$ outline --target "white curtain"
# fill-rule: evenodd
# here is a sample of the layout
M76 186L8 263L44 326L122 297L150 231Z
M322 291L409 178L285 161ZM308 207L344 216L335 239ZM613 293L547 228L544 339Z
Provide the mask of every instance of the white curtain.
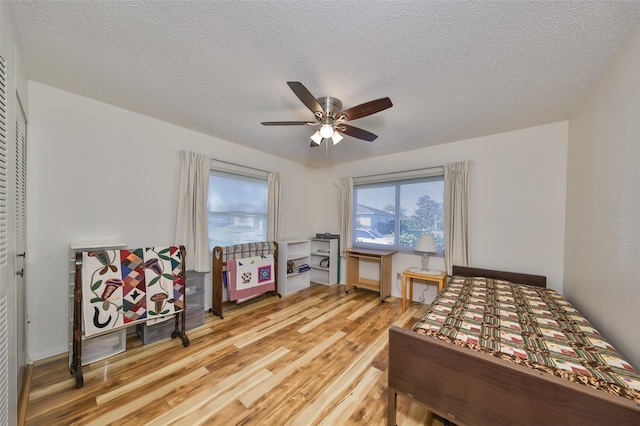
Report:
M209 272L210 266L208 243L207 208L208 188L209 188L210 160L206 156L190 152L180 151L180 158L181 168L179 189L177 221L175 240L176 245L184 245L186 250L186 269L201 272Z
M270 172L268 175L268 212L267 241L278 241L281 236L282 197L280 175L276 172Z
M469 192L469 175L470 161L465 161L444 165L444 172L445 199L444 208L445 248L445 265L447 270L447 274L451 275L453 265L468 266L470 261L469 250L468 208Z
M338 194L338 207L339 229L341 247L344 256L344 249L352 247L352 230L353 208L353 179L350 177L344 177L335 182Z

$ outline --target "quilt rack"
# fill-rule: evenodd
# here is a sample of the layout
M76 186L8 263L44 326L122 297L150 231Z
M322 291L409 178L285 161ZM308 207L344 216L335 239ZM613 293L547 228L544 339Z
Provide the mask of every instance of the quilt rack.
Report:
M81 388L84 384L82 369L82 336L88 334L88 328L95 335L105 334L154 319L159 319L174 315L175 319L175 328L170 338L180 338L184 347L188 347L190 343L185 330L185 314L186 302L185 285L186 281L185 262L186 251L184 246L172 246L160 248L149 248L118 250L98 250L77 252L75 258L75 276L73 297L72 354L69 371L75 376L76 388ZM86 317L86 310L91 308L95 309L92 324L82 319ZM101 307L111 310L106 321L100 319ZM83 299L83 289L92 297ZM94 272L89 276L87 268L91 268ZM104 328L104 331L96 330L96 326Z
M214 247L212 254L212 306L208 311L223 319L223 289L228 277L227 275L227 262L231 260L238 260L255 256L262 256L273 255L274 283L275 289L268 292L281 298L281 296L278 292L278 243L274 241L258 242L232 245L223 247L219 246Z

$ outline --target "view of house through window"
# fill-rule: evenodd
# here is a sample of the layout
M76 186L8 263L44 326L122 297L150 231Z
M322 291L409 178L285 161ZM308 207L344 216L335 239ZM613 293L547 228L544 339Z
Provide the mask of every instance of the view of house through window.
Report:
M388 248L393 247L406 252L411 252L419 237L424 234L432 234L440 253L444 248L444 225L443 221L444 193L444 183L443 176L431 177L370 184L354 185L354 233L353 237L354 245L378 247L383 246Z
M266 241L267 233L268 193L267 178L263 179L212 170L210 175L208 199L207 205L209 250L216 246L224 246L249 242Z

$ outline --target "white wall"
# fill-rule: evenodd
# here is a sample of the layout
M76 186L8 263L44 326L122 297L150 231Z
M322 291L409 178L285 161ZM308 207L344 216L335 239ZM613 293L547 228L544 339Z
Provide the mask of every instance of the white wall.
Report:
M336 232L338 228L337 213L337 192L333 183L338 177L355 176L431 167L464 160L471 160L470 238L472 266L516 271L547 276L549 287L562 292L564 237L566 162L568 122L559 122L551 124L456 142L337 166L327 171L317 183L315 216L316 232ZM396 254L393 258L393 272L394 284L392 294L399 297L401 293L397 273L411 266L419 266L419 254ZM430 268L444 270L444 259L431 257ZM424 299L429 303L436 294L435 286L429 286ZM413 299L418 300L424 288L417 284Z
M564 281L566 297L573 302L636 368L640 368L640 175L640 29L638 29L616 55L593 89L581 110L570 120L569 133L566 228Z
M69 283L69 247L70 243L103 240L123 241L131 247L174 244L179 168L179 150L186 150L201 153L214 158L281 173L285 198L285 239L311 235L313 227L308 219L312 214L306 167L144 116L34 82L29 82L30 112L28 158L28 194L27 225L29 253L28 277L29 299L29 355L33 360L68 351ZM211 299L208 287L205 298L209 308Z

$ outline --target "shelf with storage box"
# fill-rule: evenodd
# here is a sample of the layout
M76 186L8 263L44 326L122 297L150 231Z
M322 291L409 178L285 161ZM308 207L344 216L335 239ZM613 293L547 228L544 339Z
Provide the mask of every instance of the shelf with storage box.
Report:
M193 271L187 271L186 276L185 301L186 303L185 316L185 329L189 330L204 324L204 301L205 297L204 290L205 274ZM138 324L136 327L136 332L145 345L169 338L175 329L175 318L173 317L168 320L151 325L145 324Z
M185 328L188 330L195 328L204 324L204 315L205 309L204 304L205 296L205 292L204 288L205 284L205 273L201 273L193 271L188 271L187 274L185 298L186 296L186 307Z
M310 240L306 239L298 239L300 240L278 241L278 288L281 293L286 295L309 287L310 283L311 269L310 264L311 260L310 251Z
M320 284L327 285L333 285L338 283L338 274L337 270L338 260L338 239L332 239L312 238L310 241L310 262L311 272L310 281Z

